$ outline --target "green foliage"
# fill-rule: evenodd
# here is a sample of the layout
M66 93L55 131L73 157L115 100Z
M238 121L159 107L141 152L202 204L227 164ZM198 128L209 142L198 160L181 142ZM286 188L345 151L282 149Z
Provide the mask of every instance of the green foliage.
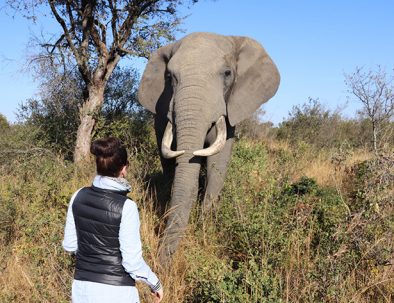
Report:
M394 180L394 160L392 156L388 155L386 156L382 155L370 160L367 160L357 164L353 167L350 176L353 182L349 184L349 192L353 202L351 206L356 211L367 211L372 206L378 213L380 207L387 208L392 206L392 195Z
M353 246L360 251L365 251L360 262L360 267L365 268L370 268L371 264L384 265L389 264L394 252L394 206L393 202L394 166L394 160L392 156L382 156L370 160L364 161L355 165L352 169L349 177L353 181L348 183L349 206L354 215L351 219L350 223L354 232L347 234L346 240L349 246ZM373 246L373 250L367 249Z
M1 131L9 129L10 126L5 116L1 114L0 115L0 129Z
M51 77L42 80L41 89L41 98L37 99L29 99L19 108L19 118L21 122L28 124L37 129L36 140L45 141L46 146L58 152L61 152L66 158L71 159L75 143L77 130L79 123L79 108L82 104L83 100L83 92L80 79L76 73L66 73L60 74L52 69L47 69Z
M23 161L30 158L52 153L53 152L45 147L45 143L37 136L41 131L34 126L27 124L13 124L0 129L1 133L0 140L0 164L4 166L9 165L9 170L13 169L11 163L18 161Z
M300 180L292 184L289 188L289 194L301 196L315 192L318 189L316 181L313 179L303 176Z
M278 138L288 140L293 143L300 141L316 144L320 146L327 144L328 140L328 137L332 137L333 127L329 130L325 128L333 122L338 119L337 115L332 115L329 110L326 110L321 103L317 100L310 98L308 102L300 106L294 106L289 114L289 118L280 125L278 132ZM325 134L321 134L324 130Z
M267 139L271 139L276 136L275 131L277 130L273 126L273 122L262 122L261 119L265 113L262 109L258 109L251 117L239 123L236 128L236 136L239 137L252 139L256 140Z
M80 122L79 109L83 103L84 95L82 80L78 74L72 73L60 74L52 70L51 75L42 85L42 98L38 100L31 99L21 106L19 116L21 120L37 129L35 139L45 142L47 147L63 154L65 158L71 160L73 156L78 127ZM136 139L140 143L146 140L146 131L150 117L136 101L137 82L138 74L134 69L118 67L113 73L104 92L104 104L102 110L96 115L95 137L106 135L117 136L127 141L127 145L131 146Z
M191 224L192 244L183 251L187 260L184 302L270 302L384 302L392 298L393 288L389 282L394 278L389 264L394 251L393 246L393 159L387 156L355 164L346 174L343 191L321 185L314 179L302 176L293 180L290 175L297 169L298 162L311 160L302 155L313 154L310 144L298 144L297 149L277 148L274 152L260 142L243 139L236 142L220 204L213 212L202 219L197 214ZM0 302L43 302L47 301L68 302L74 260L61 249L61 242L67 205L71 194L82 185L90 183L93 171L78 172L73 165L51 153L35 150L28 135L33 129L26 125L11 125L9 131L14 141L0 139L0 154L4 152L6 146L29 152L5 157L0 162L0 257L2 274L15 271L20 267L12 267L16 256L31 282L29 289L23 292L15 281L4 280L6 288L0 291ZM120 136L131 129L136 129L144 139L139 148L132 152L136 170L130 177L138 183L157 159L151 120L125 120L114 118L113 123L99 125L96 136L114 132ZM143 123L138 127L130 126L129 123ZM14 277L20 279L19 272Z
M280 294L276 292L279 288L278 281L272 280L272 275L270 275L270 268L264 264L258 264L252 259L243 263L238 263L225 259L205 254L202 250L194 255L189 256L189 262L196 262L200 265L189 273L188 281L191 285L192 291L186 299L186 302L196 302L216 303L225 302L260 302L265 302L277 303L284 302L279 298Z
M335 189L319 186L315 180L304 176L292 183L279 171L266 173L268 162L273 160L262 144L242 139L236 143L221 201L221 205L214 215L214 221L211 227L204 226L204 238L212 241L211 245L218 248L215 254L208 250L192 251L189 257L189 262L196 262L199 266L190 273L188 278L193 290L187 302L348 302L364 288L362 281L374 281L376 273L383 271L383 266L392 252L392 210L387 210L391 220L382 221L373 216L366 219L355 230L351 227L357 215L355 208L349 215L349 209L342 197ZM372 289L362 293L362 297L371 302L383 302L383 295L378 291ZM294 155L283 150L275 155L277 161L292 161ZM385 294L391 293L390 286L386 283L379 288ZM197 229L195 236L201 238ZM369 248L377 248L378 252ZM362 187L365 191L365 182ZM355 280L349 281L352 276Z
M26 272L32 271L35 275L30 275L32 286L28 295L28 302L39 302L52 301L55 297L57 302L66 302L70 288L69 284L62 281L72 276L72 261L61 247L66 210L71 195L77 188L74 182L76 175L72 166L65 165L63 161L49 154L26 156L21 162L16 158L9 164L0 166L1 177L0 188L1 202L0 206L1 220L0 236L1 246L8 249L2 249L0 254L3 270L8 261L18 257ZM17 289L0 292L0 301L4 302L19 301L25 301ZM54 284L58 284L56 288L50 287Z
M288 118L280 124L277 130L277 138L281 140L286 140L296 147L301 141L318 148L337 148L345 142L353 147L364 147L370 145L370 132L367 121L361 118L348 120L341 117L340 113L336 111L332 112L324 107L324 105L317 99L310 98L307 102L301 105L294 106L290 112Z

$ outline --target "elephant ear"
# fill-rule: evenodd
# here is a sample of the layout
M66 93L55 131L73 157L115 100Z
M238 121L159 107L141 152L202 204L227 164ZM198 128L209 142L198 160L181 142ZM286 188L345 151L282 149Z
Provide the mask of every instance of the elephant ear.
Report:
M172 43L158 49L156 52L152 53L145 68L140 84L138 92L138 100L141 105L153 113L163 112L168 108L172 95L172 86L166 76L167 65L175 50L176 43Z
M261 105L269 100L276 92L278 88L280 80L280 75L275 65L262 46L255 40L245 37L233 37L237 46L238 44L237 72L236 79L230 96L228 102L227 109L229 122L233 126L251 116Z

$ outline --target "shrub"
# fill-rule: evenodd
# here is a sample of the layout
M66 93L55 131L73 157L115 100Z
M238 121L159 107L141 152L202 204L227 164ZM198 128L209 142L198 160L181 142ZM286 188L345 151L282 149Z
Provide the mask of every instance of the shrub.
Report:
M346 142L351 148L360 147L371 147L371 142L370 138L371 132L366 119L360 116L356 119L344 119L338 110L333 112L325 107L318 99L309 98L308 102L301 105L294 106L290 112L286 120L280 123L276 133L278 139L290 142L294 147L300 142L304 142L319 149L324 148L338 148Z
M388 283L393 271L382 270L392 249L388 220L382 225L382 220L364 221L358 227L357 214L350 202L334 188L320 186L314 179L303 176L293 182L280 170L266 172L269 161L293 161L294 153L284 150L280 153L269 154L261 143L241 140L236 143L220 205L210 222L201 224L194 232L197 239L209 239L210 243L200 243L204 247L197 253L193 249L189 254L189 262L198 264L197 268L191 266L187 281L193 286L187 302L349 302L357 298L358 302L379 302L388 297L391 289ZM377 282L381 291L365 286ZM377 273L382 273L382 279L378 278Z
M41 84L41 91L40 98L27 100L20 108L19 113L20 121L37 129L35 140L44 141L46 146L58 153L60 152L66 159L71 160L73 156L78 127L80 123L79 110L83 102L84 94L82 80L79 74L71 71L61 73L51 69ZM138 127L145 123L147 124L151 116L145 112L136 100L137 81L138 75L134 69L116 67L108 82L104 94L104 103L100 112L95 114L96 122L95 130L96 134L114 135L130 140L130 127ZM132 136L139 134L137 130L133 130ZM139 136L140 142L144 139Z
M262 143L243 138L235 144L224 189L216 209L208 215L201 216L198 208L194 209L189 229L173 267L179 269L158 274L164 278L165 288L178 293L167 295L166 302L355 302L386 302L392 300L393 286L389 283L394 279L391 261L393 250L393 211L392 207L393 161L392 157L382 157L355 164L346 174L345 187L340 189L322 186L314 178L292 173L314 161L311 145L298 143L297 148L281 145L271 150ZM0 153L3 157L0 162L0 239L1 283L0 302L68 302L72 277L73 259L61 249L61 241L67 205L71 194L80 186L91 182L93 168L82 172L75 170L74 166L53 153L37 150L5 157L2 149ZM129 176L141 200L141 231L149 237L145 251L155 264L158 238L153 232L160 223L144 190L143 177L147 173L143 168L154 171L159 160L144 165L151 155L142 151L148 144L135 151L134 173ZM17 147L25 151L32 146L27 133L32 130L25 125L11 125L9 131L19 135L13 141L0 139L0 148ZM114 127L111 132L119 131L119 135L125 131L120 120L119 127L116 123L97 129L105 133L107 127ZM140 131L153 142L152 127ZM150 298L149 290L146 296L142 292L142 298Z
M358 255L358 259L356 264L352 271L356 282L368 280L370 284L379 283L385 280L394 278L394 273L391 262L394 251L394 206L393 208L394 161L393 156L380 156L357 164L353 166L348 176L347 189L349 200L349 207L352 212L352 216L348 222L348 228L344 234L344 245L353 250L354 254ZM367 289L361 294L370 301L377 301L376 290L373 286ZM381 284L378 289L384 295L393 291L393 287L389 284ZM364 273L368 273L367 280Z
M71 195L76 189L74 168L52 155L42 155L38 156L25 157L22 162L17 159L5 166L0 166L1 175L0 190L2 201L1 208L6 210L1 217L7 219L1 229L2 243L8 250L2 250L2 264L6 265L3 277L7 281L6 286L0 293L0 301L9 303L9 298L14 298L10 301L18 301L41 302L47 301L66 302L70 286L68 281L72 271L72 261L61 247L66 210ZM18 271L15 275L21 275L18 280L13 275L13 271ZM21 286L30 293L20 291ZM8 169L10 164L13 169ZM20 271L25 272L24 276Z

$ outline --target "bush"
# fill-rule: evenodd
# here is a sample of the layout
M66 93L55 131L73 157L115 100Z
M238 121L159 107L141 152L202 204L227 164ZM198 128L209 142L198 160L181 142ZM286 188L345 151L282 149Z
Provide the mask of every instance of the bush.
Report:
M10 126L5 116L1 114L0 115L0 129L1 131L5 131L9 129L10 127Z
M39 99L28 99L21 107L19 111L19 118L21 122L37 129L35 140L45 142L45 146L62 155L68 160L72 160L78 128L80 123L79 110L83 103L84 95L82 80L79 74L68 72L61 74L56 71L52 71L51 77L46 78L41 85L41 95ZM139 135L139 129L145 129L151 117L137 102L136 97L138 73L133 69L117 67L108 82L104 94L104 103L100 112L95 114L96 121L95 130L96 136L101 134L118 136L128 140L131 146L130 135ZM140 127L137 129L130 133L130 127ZM138 137L140 141L144 141L144 137Z
M2 247L7 249L1 249L1 262L4 268L5 287L0 293L0 301L5 302L15 301L42 302L47 301L66 302L70 288L69 279L72 274L72 261L61 247L66 210L71 195L77 188L74 169L53 155L41 155L39 156L25 157L23 161L16 159L5 166L0 165L1 177L0 187L1 199L1 216L2 224L0 232ZM21 288L27 290L21 293Z
M209 239L210 243L201 242L202 249L192 249L188 255L189 263L199 264L191 267L188 278L192 290L186 302L348 302L357 298L357 302L383 302L383 298L388 298L391 291L389 283L392 272L383 269L392 251L388 221L383 222L375 217L370 221L361 221L361 225L357 227L357 211L336 189L321 186L313 179L303 176L293 182L285 176L283 170L267 171L269 162L275 160L279 166L283 159L294 159L293 153L286 151L269 154L263 144L242 139L236 143L221 201L221 205L214 214L211 221L198 224L194 236L198 239ZM365 285L378 283L380 291ZM354 176L349 176L348 183L353 183ZM377 273L383 274L381 280Z
M312 149L308 144L299 144L297 149L281 145L270 151L263 143L243 138L235 143L227 178L220 202L212 213L202 217L196 207L178 259L174 260L176 270L159 273L164 279L166 289L179 295L175 301L169 292L165 302L355 302L386 302L392 299L393 288L390 282L394 279L391 261L393 250L393 207L392 203L393 161L392 157L382 157L356 164L346 173L345 188L340 189L322 186L314 178L292 173L314 161ZM68 302L72 277L73 259L61 249L61 241L67 205L71 194L83 184L90 184L93 168L82 172L75 170L74 166L55 154L36 150L6 157L0 163L0 239L1 283L4 287L0 291L0 302ZM135 150L135 172L129 175L145 208L141 209L141 231L149 236L146 253L155 261L158 238L153 231L160 223L143 188L144 167L151 171L160 160L145 164L151 155ZM9 131L17 136L4 141L0 138L1 148L19 147L25 151L32 146L27 135L32 130L25 125L11 125ZM115 127L110 132L124 133L123 121L98 128L104 134L107 127ZM151 126L140 131L153 143Z
M237 125L236 130L236 134L237 138L246 138L254 140L260 140L264 139L267 140L272 140L275 136L275 130L272 122L262 122L262 118L264 114L264 110L258 109L251 117L243 121Z
M294 146L302 142L306 143L319 149L324 148L338 148L345 143L353 148L366 147L371 147L371 139L370 141L371 132L367 120L361 117L358 119L344 119L338 110L333 112L323 106L318 99L309 98L308 102L301 105L294 106L290 112L288 118L279 125L276 134L278 139L288 141Z
M394 251L394 228L393 224L394 220L393 188L394 180L394 158L391 156L381 156L370 160L364 161L355 165L350 172L349 177L353 181L348 183L349 206L354 214L350 222L352 225L352 233L348 234L349 245L354 246L362 255L360 266L364 266L368 268L373 264L378 270L383 270L385 265L389 265ZM372 251L370 247L374 248Z

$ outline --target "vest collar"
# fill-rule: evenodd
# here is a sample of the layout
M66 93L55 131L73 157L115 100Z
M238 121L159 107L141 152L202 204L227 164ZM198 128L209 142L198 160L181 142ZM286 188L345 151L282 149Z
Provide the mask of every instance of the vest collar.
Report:
M97 187L92 184L91 186L92 190L97 191L95 192L106 193L112 193L119 194L124 196L128 196L126 195L130 192L127 190L119 190L105 189Z

